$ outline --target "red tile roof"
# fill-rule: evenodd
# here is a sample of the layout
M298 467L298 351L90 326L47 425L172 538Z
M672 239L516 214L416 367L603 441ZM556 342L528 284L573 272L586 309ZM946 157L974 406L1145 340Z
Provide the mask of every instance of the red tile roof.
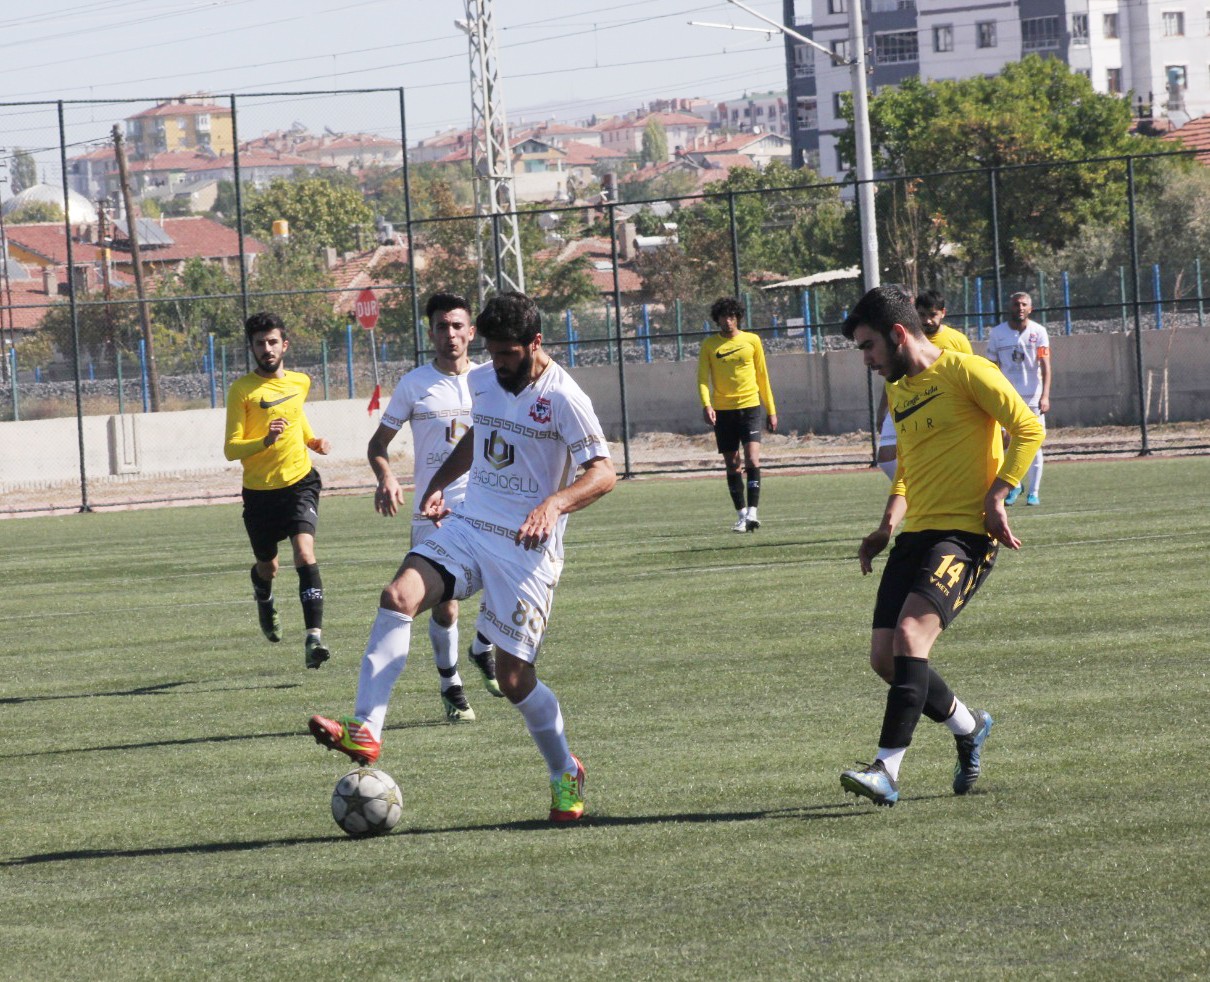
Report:
M22 225L6 225L6 234L10 245L20 248L45 260L45 264L63 265L67 263L67 242L63 222L47 222ZM78 263L100 260L100 250L89 242L73 241L72 245L73 261Z
M339 292L332 294L333 310L338 313L351 313L359 291L367 287L385 290L399 285L396 279L382 275L386 266L395 264L406 266L408 259L407 245L381 245L372 250L361 253L339 263L330 271Z
M231 116L231 110L229 105L225 106L218 103L195 104L191 103L166 102L128 117L132 119L139 118L166 116L197 115L207 114Z
M1210 114L1191 121L1179 129L1163 134L1160 138L1166 141L1180 144L1189 149L1194 149L1199 151L1195 158L1205 163L1210 163Z

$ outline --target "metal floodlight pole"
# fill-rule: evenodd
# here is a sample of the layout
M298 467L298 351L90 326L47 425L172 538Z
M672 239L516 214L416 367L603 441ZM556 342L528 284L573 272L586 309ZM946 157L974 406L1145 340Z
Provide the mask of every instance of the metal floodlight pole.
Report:
M862 264L865 288L869 290L880 284L880 275L873 176L872 143L869 120L864 33L861 15L861 0L849 0L849 20L851 55L847 60L813 40L751 8L738 0L727 1L784 34L825 54L836 65L849 64L851 72L856 150L855 172L862 245ZM727 27L732 25L707 25Z

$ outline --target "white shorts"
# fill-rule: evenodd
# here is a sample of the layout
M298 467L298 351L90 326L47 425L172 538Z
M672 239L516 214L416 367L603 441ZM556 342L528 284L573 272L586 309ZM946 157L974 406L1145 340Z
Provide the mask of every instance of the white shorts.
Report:
M894 426L893 414L889 410L884 417L879 436L878 447L897 446L897 435Z
M435 562L455 578L453 599L463 600L480 591L482 595L476 630L503 651L530 663L535 662L544 636L562 563L543 550L525 550L502 530L488 524L479 527L470 520L452 515L444 519L440 527L429 526L427 533L410 551Z

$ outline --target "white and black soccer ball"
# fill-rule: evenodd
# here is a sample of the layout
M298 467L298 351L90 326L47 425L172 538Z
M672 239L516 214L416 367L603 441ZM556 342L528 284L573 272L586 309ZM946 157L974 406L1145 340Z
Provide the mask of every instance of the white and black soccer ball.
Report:
M402 793L395 781L384 771L367 767L361 767L346 774L336 783L331 800L331 810L336 823L351 837L360 838L387 834L397 825L402 815Z

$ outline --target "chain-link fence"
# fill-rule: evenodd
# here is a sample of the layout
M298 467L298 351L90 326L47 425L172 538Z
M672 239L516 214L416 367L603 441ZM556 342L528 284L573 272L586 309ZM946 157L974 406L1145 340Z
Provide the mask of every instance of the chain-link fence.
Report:
M701 164L680 157L654 183L635 172L580 189L581 201L566 202L570 182L557 175L561 202L524 205L515 214L523 270L504 270L498 243L503 218L473 215L474 175L455 153L420 176L401 151L408 143L404 92L391 89L93 102L0 104L11 172L20 146L37 158L50 193L9 197L0 229L5 261L0 283L0 429L6 448L0 478L8 513L227 494L238 486L208 452L156 450L159 414L189 413L181 432L219 434L225 390L250 367L241 325L249 312L270 307L284 317L291 333L290 366L314 377L311 402L350 416L347 454L365 483L366 400L431 355L418 309L432 291L453 289L477 302L518 271L544 312L544 346L588 388L628 475L717 464L696 401L696 360L714 298L735 294L768 350L784 435L766 456L770 467L870 462L875 387L838 331L847 310L863 290L853 186L822 183L807 171L739 169L715 186ZM1206 451L1210 399L1201 380L1209 368L1202 261L1210 247L1204 168L1179 151L1137 157L1048 163L880 179L875 196L883 278L945 295L948 321L979 347L1019 290L1032 294L1035 320L1049 331L1055 376L1049 419L1052 453ZM363 331L356 300L368 287L376 293L378 324ZM227 483L212 492L200 476L217 470Z

